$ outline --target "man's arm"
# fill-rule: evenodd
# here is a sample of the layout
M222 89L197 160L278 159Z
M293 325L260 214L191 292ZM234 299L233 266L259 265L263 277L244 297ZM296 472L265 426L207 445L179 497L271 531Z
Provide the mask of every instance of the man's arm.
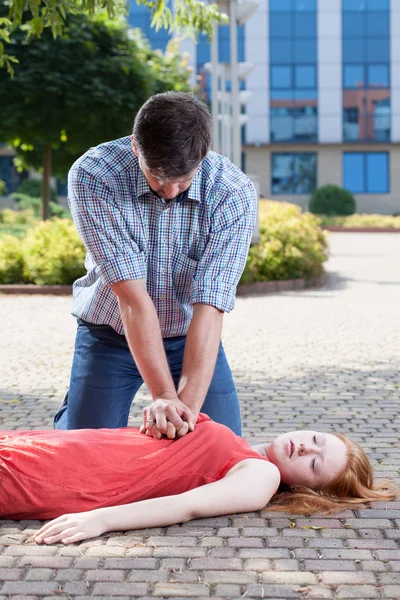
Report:
M122 531L152 527L162 527L185 522L191 519L216 516L235 513L255 511L263 509L278 488L280 481L280 475L276 465L256 459L245 459L228 472L223 479L191 490L178 495L151 499L121 506L96 509L92 511L62 516L44 525L34 536L34 540L38 543L52 544L60 541L67 544L98 536L109 531Z
M158 317L153 303L147 292L144 279L118 282L110 286L118 299L120 313L129 347L138 368L153 398L152 412L147 411L144 416L144 429L146 420L154 417L160 434L164 434L171 438L175 437L175 429L178 435L183 435L190 429L194 428L195 420L189 408L179 400L170 371L163 345Z
M193 307L193 316L187 334L181 378L178 387L178 396L181 401L188 406L197 418L208 391L214 371L221 337L223 318L224 313L211 305L196 303Z

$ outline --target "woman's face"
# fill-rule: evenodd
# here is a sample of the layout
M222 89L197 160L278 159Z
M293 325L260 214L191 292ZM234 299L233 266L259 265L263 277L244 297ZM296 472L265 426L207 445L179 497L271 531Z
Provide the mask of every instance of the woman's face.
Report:
M283 434L275 439L266 450L266 454L271 462L277 466L281 474L282 482L291 485L303 485L313 489L319 486L324 486L341 473L346 466L347 458L347 448L343 441L331 434L313 431L300 430Z

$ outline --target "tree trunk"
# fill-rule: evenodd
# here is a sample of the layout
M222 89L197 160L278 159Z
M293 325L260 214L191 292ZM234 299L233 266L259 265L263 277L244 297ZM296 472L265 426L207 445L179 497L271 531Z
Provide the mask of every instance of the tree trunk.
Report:
M52 147L48 144L44 146L44 159L43 166L44 164L42 183L42 217L44 221L49 218L50 210L49 212L50 192L50 180L52 168Z

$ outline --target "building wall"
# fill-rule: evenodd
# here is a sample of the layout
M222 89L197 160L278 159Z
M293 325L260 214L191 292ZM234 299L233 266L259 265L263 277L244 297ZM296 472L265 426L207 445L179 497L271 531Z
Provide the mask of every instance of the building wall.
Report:
M389 173L390 191L386 194L354 194L357 205L357 212L364 213L372 213L389 214L400 213L400 196L398 190L400 190L400 146L387 144L372 147L363 145L344 144L334 145L321 145L315 146L297 144L295 148L284 145L263 146L258 148L249 146L245 146L246 156L247 172L256 174L260 179L260 192L263 197L274 200L294 203L307 210L310 194L273 194L271 190L271 153L285 153L290 151L298 153L317 152L317 185L332 184L343 186L343 152L389 152Z

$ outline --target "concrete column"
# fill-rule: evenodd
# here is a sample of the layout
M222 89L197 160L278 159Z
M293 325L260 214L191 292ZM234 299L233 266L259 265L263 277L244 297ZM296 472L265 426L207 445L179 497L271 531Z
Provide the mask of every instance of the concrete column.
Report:
M342 139L342 48L342 25L341 0L318 0L318 31L318 107L319 129L319 141L323 143L340 143Z
M252 63L254 67L246 79L246 89L250 90L252 94L246 104L249 117L246 127L246 143L259 145L269 143L270 139L269 108L269 0L262 0L256 12L245 24L245 60Z
M391 0L391 30L390 34L391 66L391 136L392 142L400 142L400 0Z

